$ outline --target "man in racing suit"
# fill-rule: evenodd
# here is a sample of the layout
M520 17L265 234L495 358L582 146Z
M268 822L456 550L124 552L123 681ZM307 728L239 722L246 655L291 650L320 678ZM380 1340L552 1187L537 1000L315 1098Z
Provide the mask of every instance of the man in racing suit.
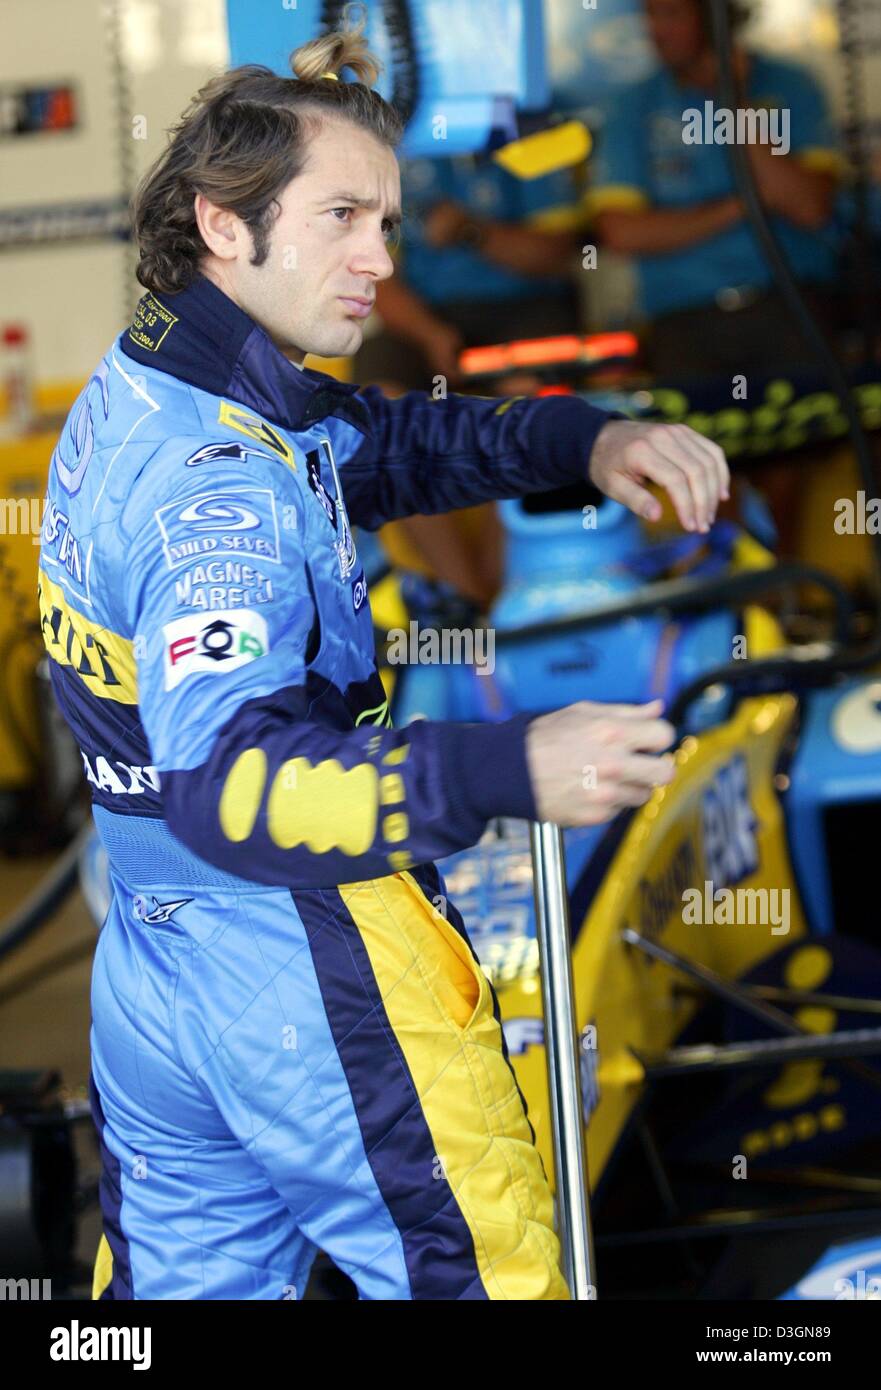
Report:
M668 487L686 524L707 525L725 480L717 457L566 398L495 400L413 393L393 402L300 366L305 350L351 351L378 281L391 272L384 227L397 195L395 158L370 132L330 119L312 136L309 167L283 190L269 261L255 268L250 228L219 201L191 194L203 255L184 289L147 293L77 400L51 462L41 555L39 609L56 695L80 745L98 832L108 853L114 898L97 946L93 978L92 1107L102 1146L103 1243L96 1269L96 1296L120 1299L278 1299L302 1297L316 1248L328 1252L367 1298L565 1299L550 1193L501 1033L498 1005L432 860L475 843L491 816L548 817L574 825L642 802L672 772L660 753L672 736L654 708L585 707L487 725L419 722L395 731L375 664L370 608L351 530L587 478L647 511L654 504L635 478L653 475ZM322 189L352 194L351 221L325 217ZM279 257L291 243L302 253L294 290ZM583 790L582 767L607 758L598 790ZM301 318L291 330L277 321L294 302Z

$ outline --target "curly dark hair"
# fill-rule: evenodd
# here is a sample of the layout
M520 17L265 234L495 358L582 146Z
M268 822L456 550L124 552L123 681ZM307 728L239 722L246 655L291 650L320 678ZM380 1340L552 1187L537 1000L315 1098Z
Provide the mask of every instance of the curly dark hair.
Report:
M197 193L236 213L250 229L254 243L253 265L261 265L268 255L270 230L279 209L276 197L304 167L311 116L331 115L346 119L395 150L404 132L398 112L371 87L382 69L363 37L363 20L350 23L345 7L344 27L306 43L290 55L293 77L283 77L260 65L244 65L219 75L203 86L171 131L169 145L140 181L132 202L132 228L139 251L138 282L153 292L176 293L193 281L207 249L195 222L194 199ZM356 81L331 80L345 68L355 73Z

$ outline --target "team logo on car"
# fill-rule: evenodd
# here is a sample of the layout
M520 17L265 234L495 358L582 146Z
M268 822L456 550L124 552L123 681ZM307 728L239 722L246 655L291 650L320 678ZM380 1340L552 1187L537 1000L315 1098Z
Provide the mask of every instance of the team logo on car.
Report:
M707 879L711 880L716 889L731 885L756 872L759 866L759 850L756 832L759 822L751 804L747 760L739 754L721 768L703 794L701 807L703 847Z
M264 655L270 648L266 621L260 614L247 609L216 612L209 622L201 622L193 616L178 619L164 626L165 650L165 690L173 690L187 677L195 673L218 674L236 669Z
M524 1055L530 1047L544 1045L544 1026L541 1018L528 1016L506 1019L504 1025L504 1033L507 1047L510 1055Z

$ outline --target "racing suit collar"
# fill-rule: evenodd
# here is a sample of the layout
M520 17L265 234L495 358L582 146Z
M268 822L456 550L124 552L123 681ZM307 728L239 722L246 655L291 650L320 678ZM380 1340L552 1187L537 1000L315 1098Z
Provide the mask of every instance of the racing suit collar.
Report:
M305 429L329 415L341 416L366 434L370 427L370 415L362 402L354 398L359 386L342 382L312 368L298 368L277 348L263 328L201 273L187 288L172 295L145 293L137 305L131 326L121 334L117 345L126 355L145 366L156 368L189 384L242 405L283 428L293 430Z

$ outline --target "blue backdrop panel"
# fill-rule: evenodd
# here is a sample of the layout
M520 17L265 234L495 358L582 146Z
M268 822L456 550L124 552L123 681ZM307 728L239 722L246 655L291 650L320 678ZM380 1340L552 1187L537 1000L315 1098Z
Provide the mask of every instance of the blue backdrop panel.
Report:
M549 104L550 90L546 72L542 0L446 0L407 0L419 79L419 96L400 151L406 157L435 157L483 151L517 135L515 112L543 111ZM227 0L231 66L257 62L289 76L290 51L322 31L323 0L298 0L291 7L278 0ZM388 100L393 95L396 51L381 2L367 6L369 45L385 65L376 89Z

